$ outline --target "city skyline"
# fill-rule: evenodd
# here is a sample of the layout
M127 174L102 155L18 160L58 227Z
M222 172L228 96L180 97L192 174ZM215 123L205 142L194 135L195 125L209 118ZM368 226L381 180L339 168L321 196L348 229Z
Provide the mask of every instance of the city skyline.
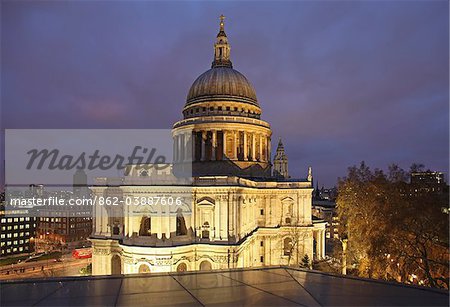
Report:
M421 2L337 2L234 3L228 4L129 2L64 2L10 2L2 6L2 64L2 128L169 128L183 116L180 111L185 102L187 92L195 77L208 68L213 59L213 39L217 31L217 17L223 13L227 18L227 33L232 47L231 58L236 69L246 75L254 87L263 111L262 118L272 124L272 153L279 137L283 138L289 160L290 173L295 177L306 177L307 166L313 166L314 179L327 186L335 185L337 176L345 176L347 168L364 160L370 165L383 168L393 162L407 169L413 162L424 163L427 168L448 172L448 2L436 1L431 3Z

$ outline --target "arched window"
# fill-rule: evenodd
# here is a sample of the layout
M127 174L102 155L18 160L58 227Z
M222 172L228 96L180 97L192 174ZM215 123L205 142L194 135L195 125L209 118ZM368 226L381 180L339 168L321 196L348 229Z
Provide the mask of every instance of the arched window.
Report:
M210 262L205 260L200 263L200 271L207 271L212 270L212 266Z
M284 255L287 256L291 255L293 245L292 240L292 239L288 237L284 239L283 244Z
M287 217L286 219L285 217L285 223L287 224L291 224L291 218Z
M117 275L121 274L121 259L119 255L114 255L111 260L111 274L113 275Z
M177 267L177 272L183 272L187 271L187 265L184 263L180 263Z
M141 221L139 235L142 236L151 236L151 218L149 217L143 217Z
M180 211L177 215L176 220L176 235L179 236L183 235L187 235L187 230L185 221L184 217Z

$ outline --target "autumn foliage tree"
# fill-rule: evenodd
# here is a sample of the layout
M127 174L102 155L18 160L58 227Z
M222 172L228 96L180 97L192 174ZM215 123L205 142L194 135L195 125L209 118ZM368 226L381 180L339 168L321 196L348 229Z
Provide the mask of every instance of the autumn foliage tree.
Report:
M341 235L348 238L347 263L356 266L358 276L383 279L449 289L449 235L448 214L442 211L443 206L448 208L448 194L431 194L417 196L412 193L408 181L410 174L396 165L390 165L387 174L378 169L372 171L363 161L359 167L354 166L349 168L347 177L339 180L339 192L337 200L338 215L340 220ZM412 169L423 166L415 164Z

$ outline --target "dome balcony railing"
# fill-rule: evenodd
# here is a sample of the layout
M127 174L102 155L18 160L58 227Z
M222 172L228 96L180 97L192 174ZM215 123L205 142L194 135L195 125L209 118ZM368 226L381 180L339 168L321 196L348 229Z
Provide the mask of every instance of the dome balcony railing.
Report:
M258 125L263 127L270 128L270 125L266 122L262 120L258 119L239 116L206 116L202 117L187 118L179 121L174 124L173 127L174 128L190 124L199 123L208 123L215 122L219 123L223 122L244 123Z
M220 115L231 116L236 116L253 118L260 119L260 114L237 111L232 111L226 110L224 111L205 111L194 113L188 113L184 114L185 118L189 118L201 116L216 116Z

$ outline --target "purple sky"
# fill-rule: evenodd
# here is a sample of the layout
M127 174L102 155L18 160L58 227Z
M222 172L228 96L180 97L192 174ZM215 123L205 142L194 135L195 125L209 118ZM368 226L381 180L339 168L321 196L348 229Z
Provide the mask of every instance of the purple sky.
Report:
M305 177L308 165L313 166L314 176L321 184L334 185L337 177L345 175L347 167L365 160L370 166L384 168L390 163L397 163L406 168L414 162L420 162L431 168L448 173L449 141L449 10L447 1L333 1L315 2L295 1L271 2L222 2L62 1L1 1L1 61L2 128L170 128L175 121L179 120L189 87L198 75L209 68L212 60L214 39L218 31L218 16L222 13L227 16L225 28L231 45L231 56L234 66L252 82L263 110L263 118L272 125L274 147L279 136L283 138L289 161L290 173L295 177Z

